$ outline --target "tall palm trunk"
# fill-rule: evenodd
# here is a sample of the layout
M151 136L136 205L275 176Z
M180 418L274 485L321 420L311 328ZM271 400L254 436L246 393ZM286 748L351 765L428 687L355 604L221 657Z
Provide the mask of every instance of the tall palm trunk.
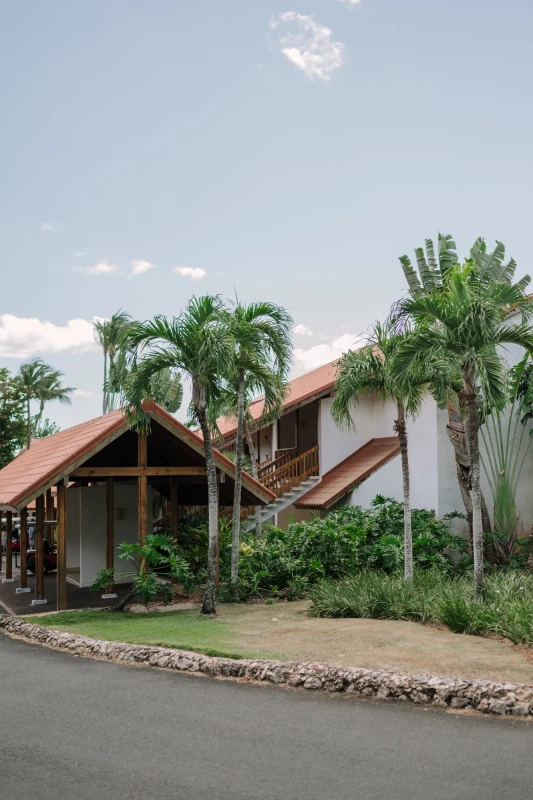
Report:
M209 532L208 545L207 572L206 586L201 614L216 614L217 563L218 551L218 496L216 467L210 430L207 420L206 408L204 394L193 381L193 400L198 420L202 431L204 444L207 475Z
M463 373L464 397L468 413L468 430L471 467L470 494L472 506L472 540L474 567L474 575L476 598L480 602L484 595L484 560L483 531L481 505L480 470L479 439L479 421L477 405L477 398L473 382L467 372Z
M457 476L469 526L470 533L472 537L472 506L470 494L470 480L471 464L467 426L463 417L461 402L455 393L449 392L446 398L446 404L448 416L447 434L454 449ZM481 508L483 532L489 534L492 530L490 518L484 497L481 491Z
M29 450L31 443L31 416L30 401L30 397L31 396L27 395L27 447Z
M237 430L235 454L235 472L232 533L231 564L231 583L236 584L238 579L240 539L242 476L243 448L244 399L245 391L244 371L240 369L239 381L237 412Z
M408 441L405 414L405 409L402 403L397 403L397 410L398 418L395 422L395 428L399 438L403 483L404 511L404 577L406 582L412 582L413 578L413 560L412 527L410 496L410 480L408 454Z
M107 384L107 350L104 349L104 371L103 394L103 414L105 415L107 412L107 393L108 389Z
M255 480L258 480L258 471L255 447L251 433L248 425L245 421L244 425L244 429L250 457L252 469L252 475ZM261 506L255 506L255 533L258 538L261 536L262 532L261 514L262 510Z

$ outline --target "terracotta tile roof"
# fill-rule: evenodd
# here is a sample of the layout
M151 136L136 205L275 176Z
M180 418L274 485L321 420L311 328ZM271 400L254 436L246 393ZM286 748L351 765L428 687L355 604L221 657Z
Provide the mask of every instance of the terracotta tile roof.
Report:
M122 411L116 411L70 428L48 437L34 441L29 450L23 451L9 464L0 471L0 506L20 509L52 484L57 482L75 467L81 464L110 441L128 429L129 425ZM143 407L154 418L164 424L203 455L203 440L152 401L148 401ZM247 474L243 474L243 484L259 498L268 503L275 498L273 494ZM235 465L215 449L215 459L219 467L230 476L234 474Z
M335 360L291 381L289 385L289 392L283 406L284 412L289 411L291 407L321 393L329 392L335 384L338 360ZM236 433L237 426L235 418L223 417L216 422L224 438L228 438ZM264 397L260 396L250 404L250 411L254 420L259 420L264 409Z
M294 504L296 508L317 509L328 509L356 485L362 481L394 457L400 453L398 437L386 437L371 440L323 476L321 481Z
M35 440L29 449L22 452L9 464L0 471L0 505L19 506L22 500L29 499L36 492L81 458L100 442L104 442L117 431L127 427L123 412L116 411L62 431L46 438Z

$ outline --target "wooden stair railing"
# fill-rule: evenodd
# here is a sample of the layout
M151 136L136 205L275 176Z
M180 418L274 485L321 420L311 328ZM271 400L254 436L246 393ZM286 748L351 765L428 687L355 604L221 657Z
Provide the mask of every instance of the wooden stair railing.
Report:
M262 478L260 478L261 483L278 497L295 486L308 477L318 475L319 471L319 446L317 445L296 458L279 467L273 472L267 474Z
M288 448L280 455L274 459L268 460L258 467L258 480L263 484L266 476L275 472L281 467L295 459L298 454L298 450L295 448Z

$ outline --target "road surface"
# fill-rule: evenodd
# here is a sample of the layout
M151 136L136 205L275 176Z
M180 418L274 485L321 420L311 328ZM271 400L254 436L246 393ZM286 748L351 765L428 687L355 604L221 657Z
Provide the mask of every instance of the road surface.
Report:
M148 800L167 797L173 800L454 800L526 800L533 794L533 724L520 721L456 715L404 705L229 682L88 660L9 639L0 633L0 797L4 800Z

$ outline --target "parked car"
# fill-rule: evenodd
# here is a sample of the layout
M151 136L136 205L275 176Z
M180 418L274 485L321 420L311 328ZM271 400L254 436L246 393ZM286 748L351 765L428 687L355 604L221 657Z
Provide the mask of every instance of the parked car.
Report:
M57 551L53 550L46 539L44 541L44 570L45 574L55 571L57 567ZM36 551L34 549L28 550L27 569L35 575L36 569Z

